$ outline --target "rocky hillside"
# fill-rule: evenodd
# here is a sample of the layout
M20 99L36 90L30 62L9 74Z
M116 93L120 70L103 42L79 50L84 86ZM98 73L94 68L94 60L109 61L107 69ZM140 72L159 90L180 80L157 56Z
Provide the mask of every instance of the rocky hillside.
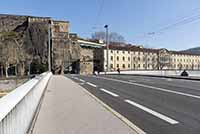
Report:
M46 22L39 22L41 21L33 22L29 22L29 16L4 15L0 15L0 74L4 74L8 77L8 72L14 70L16 76L17 75L23 75L27 72L29 64L33 65L31 70L35 73L40 71L40 69L44 69L41 71L44 71L46 67L47 63L47 46L48 36L47 32L48 28L48 23ZM42 63L42 68L37 67L33 68L35 63Z

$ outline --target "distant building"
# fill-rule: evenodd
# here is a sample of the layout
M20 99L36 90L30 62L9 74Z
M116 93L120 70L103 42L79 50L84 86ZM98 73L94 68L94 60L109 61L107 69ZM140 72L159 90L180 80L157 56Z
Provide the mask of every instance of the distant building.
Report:
M139 46L127 45L114 45L110 44L109 47L108 57L109 57L108 61L109 65L108 64L109 71L114 71L118 69L116 68L120 68L120 70L159 70L166 69L181 70L185 69L190 70L200 70L200 55L186 53L175 51L170 51L166 49L156 49L144 48ZM101 71L106 71L107 69L107 52L106 47L96 51L96 56L99 62L98 65Z

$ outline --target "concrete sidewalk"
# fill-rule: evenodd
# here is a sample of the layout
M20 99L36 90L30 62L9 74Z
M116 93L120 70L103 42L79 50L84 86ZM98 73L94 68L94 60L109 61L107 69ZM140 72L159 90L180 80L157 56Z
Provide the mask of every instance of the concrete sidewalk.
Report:
M84 91L85 90L76 83L69 79L63 76L52 76L52 77L48 85L42 105L33 130L33 134L136 134L136 132L129 127L123 122L104 107Z

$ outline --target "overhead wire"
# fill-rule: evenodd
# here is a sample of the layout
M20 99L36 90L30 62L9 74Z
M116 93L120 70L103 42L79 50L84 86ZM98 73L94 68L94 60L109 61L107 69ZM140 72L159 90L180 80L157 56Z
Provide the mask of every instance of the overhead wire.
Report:
M163 34L161 33L167 30L173 29L173 28L187 24L195 21L200 20L200 14L197 15L193 15L181 17L180 19L176 20L176 22L171 24L169 24L158 29L158 30L151 32L145 33L140 36L142 38L150 37L156 35L158 35ZM196 8L195 10L199 10L200 8Z

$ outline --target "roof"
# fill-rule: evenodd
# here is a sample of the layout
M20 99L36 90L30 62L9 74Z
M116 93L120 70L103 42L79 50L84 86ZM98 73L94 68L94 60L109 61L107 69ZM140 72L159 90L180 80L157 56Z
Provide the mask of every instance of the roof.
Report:
M124 45L115 44L111 43L113 44L109 44L109 49L115 50L119 50L132 51L148 52L157 53L161 50L162 50L165 48L160 49L146 48L142 48L144 47L128 44L126 45L122 44ZM182 55L193 55L200 56L200 54L195 54L188 52L180 51L176 51L170 50L164 49L171 53L173 54ZM104 46L104 49L106 49L106 46Z
M97 48L101 48L105 46L105 44L100 43L93 41L88 40L80 38L79 39L78 37L77 42L80 43L80 46L85 47L90 47Z
M142 46L130 45L131 44L125 45L120 45L110 44L109 47L109 49L118 50L133 51L137 51L148 52L152 52L156 53L160 50L158 49L144 48L140 47ZM106 47L105 45L104 50Z

